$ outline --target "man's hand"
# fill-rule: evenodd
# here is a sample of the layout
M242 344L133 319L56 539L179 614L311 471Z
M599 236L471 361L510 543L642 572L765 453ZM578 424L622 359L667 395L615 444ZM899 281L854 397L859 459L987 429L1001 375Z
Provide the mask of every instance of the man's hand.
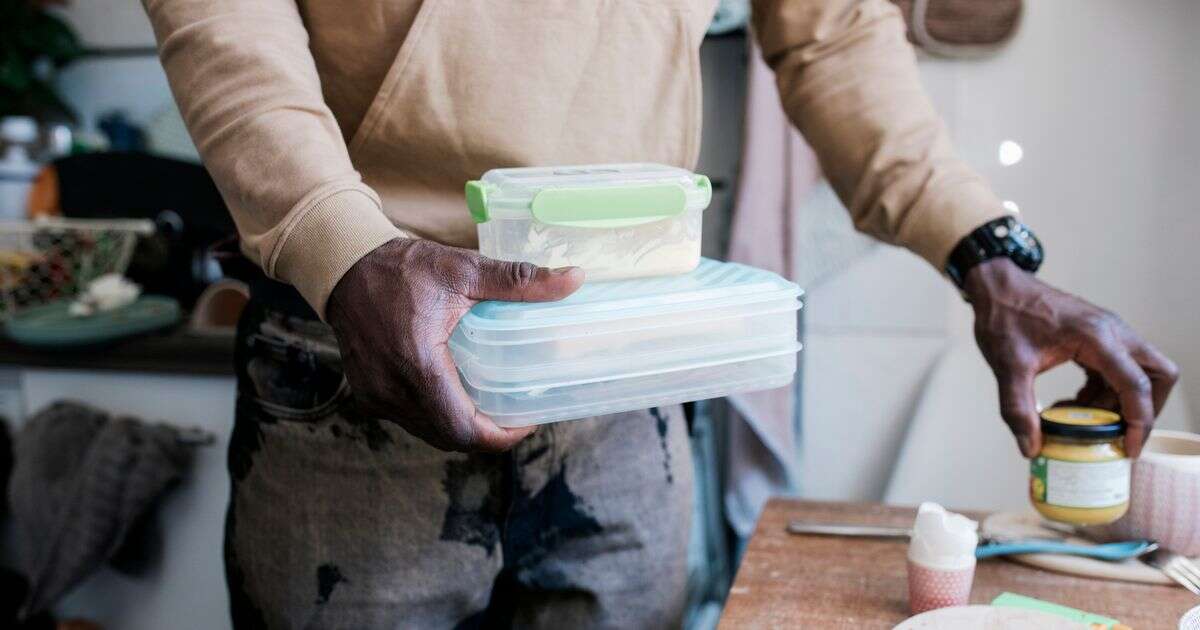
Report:
M976 341L997 377L1002 415L1026 457L1035 456L1041 445L1040 425L1034 392L1034 378L1040 373L1067 361L1075 361L1087 371L1086 383L1071 403L1120 411L1127 425L1125 448L1129 455L1135 458L1178 377L1178 369L1172 361L1143 340L1118 317L1076 297L1053 288L1018 267L1008 259L1001 258L985 262L968 271L963 287L976 314L975 329Z
M341 279L328 299L327 318L339 340L345 373L361 411L394 422L438 448L461 451L501 451L509 449L533 431L533 427L505 429L478 411L463 389L447 344L456 324L472 305L481 300L552 301L568 296L582 284L584 274L579 268L545 269L531 264L496 261L469 250L445 246L423 240L397 239L384 244L356 263Z

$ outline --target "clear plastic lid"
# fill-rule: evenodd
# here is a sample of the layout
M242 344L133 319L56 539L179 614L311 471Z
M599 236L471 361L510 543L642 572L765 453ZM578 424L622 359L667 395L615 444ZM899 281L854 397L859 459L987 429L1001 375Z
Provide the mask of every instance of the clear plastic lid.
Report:
M602 329L626 328L633 330L648 326L668 326L681 322L679 318L703 316L703 312L745 306L749 313L768 307L773 309L781 302L794 304L801 292L797 285L771 272L735 263L725 263L703 258L696 269L685 275L606 282L586 283L573 294L560 301L536 303L490 301L478 303L460 320L459 329L467 338L480 343L521 343L523 339L543 341L553 338L567 338L595 334L597 323L612 323Z
M706 208L711 200L711 185L707 177L681 168L651 163L631 163L571 166L491 169L479 180L466 183L467 206L478 223L496 219L527 219L531 216L544 223L566 225L604 221L627 223L638 220L651 221Z

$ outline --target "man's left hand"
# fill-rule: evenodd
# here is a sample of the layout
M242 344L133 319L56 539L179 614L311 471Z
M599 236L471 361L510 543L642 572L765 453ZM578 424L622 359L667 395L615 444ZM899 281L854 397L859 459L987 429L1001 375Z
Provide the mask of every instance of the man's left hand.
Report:
M997 377L1002 416L1016 438L1025 457L1034 457L1041 447L1040 423L1033 383L1038 374L1071 360L1084 367L1088 378L1072 403L1120 411L1126 423L1125 449L1132 458L1137 456L1178 376L1178 369L1172 361L1141 338L1116 315L1043 283L1004 257L979 264L967 273L963 288L975 312L975 336L981 351Z

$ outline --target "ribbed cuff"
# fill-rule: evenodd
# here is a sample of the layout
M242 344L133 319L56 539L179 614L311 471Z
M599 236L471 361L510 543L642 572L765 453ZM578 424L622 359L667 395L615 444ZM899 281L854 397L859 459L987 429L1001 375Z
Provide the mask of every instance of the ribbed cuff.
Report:
M357 189L344 189L316 200L289 228L273 259L267 266L267 274L293 284L322 319L329 295L343 275L363 256L390 240L405 234L387 219L376 200L365 191Z
M1000 201L982 180L968 180L956 186L936 186L930 199L922 200L921 207L899 234L898 243L922 257L943 274L950 253L960 240L980 226L992 220L1009 214Z

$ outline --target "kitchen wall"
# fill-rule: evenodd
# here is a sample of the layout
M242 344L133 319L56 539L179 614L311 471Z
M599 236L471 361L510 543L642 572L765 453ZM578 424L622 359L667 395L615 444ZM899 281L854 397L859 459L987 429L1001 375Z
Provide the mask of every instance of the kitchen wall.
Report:
M80 129L93 134L99 118L115 111L123 112L131 122L147 128L151 146L166 155L195 160L196 154L173 102L166 77L157 58L153 32L139 0L76 0L56 10L75 30L83 44L93 53L66 67L55 81L63 97L79 116Z
M956 74L952 93L938 94L951 110L956 136L967 157L984 171L1001 195L1018 203L1026 220L1036 227L1050 249L1043 277L1120 313L1152 342L1170 351L1184 367L1184 380L1195 408L1200 404L1200 341L1194 323L1200 320L1200 296L1194 270L1200 267L1200 254L1190 241L1200 236L1200 179L1200 122L1195 118L1200 102L1200 3L1188 0L1130 3L1117 0L1030 1L1026 27L1011 47L997 57L972 64L969 73L951 63L929 64L931 72ZM1005 139L1015 139L1024 149L1024 158L1011 168L998 165L997 146Z
M1015 40L998 54L979 60L922 59L923 76L965 159L982 172L1003 198L1015 202L1046 245L1048 258L1041 277L1117 312L1181 365L1188 406L1177 393L1174 416L1200 407L1200 294L1200 250L1192 242L1200 236L1200 125L1194 115L1200 108L1200 4L1190 0L1131 3L1118 0L1033 0ZM923 399L927 383L940 366L956 365L957 374L939 380L939 392L974 391L988 375L973 352L967 363L941 360L950 349L970 344L970 312L952 291L914 256L891 248L878 248L837 277L809 290L804 413L805 493L815 497L880 499L914 420L937 424L951 419L918 417L926 410L946 408ZM1078 377L1068 369L1039 380L1039 399L1050 402L1070 392ZM999 423L999 415L988 404L978 409L961 407L960 423ZM1009 167L999 164L999 145L1007 139L1020 144L1024 158ZM928 457L934 444L908 451ZM1011 440L1006 440L992 448L1011 451Z
M98 117L114 109L124 110L134 119L140 122L151 116L166 103L171 102L165 76L152 50L155 44L152 30L138 0L91 0L86 2L74 1L57 11L74 29L85 46L102 54L87 57L67 67L60 75L57 84L64 97L80 116L83 127L93 127Z

